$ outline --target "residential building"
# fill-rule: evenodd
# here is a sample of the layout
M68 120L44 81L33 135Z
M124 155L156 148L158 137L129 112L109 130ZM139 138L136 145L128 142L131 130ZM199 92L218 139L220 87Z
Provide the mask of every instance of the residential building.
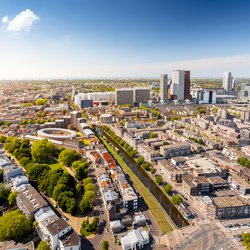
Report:
M164 156L167 159L174 158L172 157L188 155L191 153L191 148L189 144L187 143L177 143L175 144L168 145L162 146L160 148L160 154Z
M32 219L34 218L34 214L41 208L48 206L48 204L39 193L35 188L30 185L27 185L24 190L21 190L17 195L16 199L16 203L19 209L24 213L26 217L28 217Z
M248 200L244 199L239 196L225 196L217 197L211 198L213 197L203 196L205 197L201 197L201 203L203 203L203 207L204 209L203 211L208 218L215 219L229 219L245 217L249 217L250 215L250 203Z
M142 249L144 246L145 245L149 243L149 237L147 232L145 231L141 231L137 229L135 230L129 231L126 235L121 238L121 243L123 250L130 250Z
M183 192L188 195L191 196L198 196L208 194L210 193L210 183L204 176L200 176L196 177L192 175L187 175L182 177L183 188Z

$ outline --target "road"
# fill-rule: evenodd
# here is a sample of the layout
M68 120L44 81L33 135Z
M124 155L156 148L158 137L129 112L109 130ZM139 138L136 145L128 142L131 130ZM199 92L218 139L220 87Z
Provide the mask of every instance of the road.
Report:
M212 222L208 224L201 224L200 226L200 230L196 231L197 232L193 235L188 237L188 239L174 248L175 250L178 249L207 250L215 250L228 249L226 250L233 249L237 249L237 247L226 235L222 233L219 227L213 222Z

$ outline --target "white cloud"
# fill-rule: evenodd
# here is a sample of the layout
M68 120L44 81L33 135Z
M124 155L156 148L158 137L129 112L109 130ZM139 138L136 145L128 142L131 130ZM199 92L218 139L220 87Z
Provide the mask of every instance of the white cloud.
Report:
M2 23L9 23L9 19L8 16L4 16L2 19Z
M39 16L35 15L33 11L29 9L26 9L18 14L11 20L6 16L2 18L2 22L4 23L8 23L7 30L11 32L27 31L29 31L33 24L34 23L39 20Z

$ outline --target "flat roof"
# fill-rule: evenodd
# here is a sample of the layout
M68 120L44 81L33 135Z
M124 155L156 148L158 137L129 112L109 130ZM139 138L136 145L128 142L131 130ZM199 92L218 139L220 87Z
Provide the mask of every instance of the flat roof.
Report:
M231 207L238 207L247 205L249 203L245 200L243 200L238 196L222 196L224 197L219 197L211 198L214 203L218 208Z
M220 172L221 170L221 168L217 165L215 164L207 158L201 158L203 157L194 159L186 160L187 165L192 168L196 171L200 173L211 173Z

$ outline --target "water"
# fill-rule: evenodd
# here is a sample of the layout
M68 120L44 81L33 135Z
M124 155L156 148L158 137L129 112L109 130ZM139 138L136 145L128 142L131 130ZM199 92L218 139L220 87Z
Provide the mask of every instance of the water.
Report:
M127 164L133 171L138 177L141 181L151 192L161 204L162 206L172 219L177 226L181 227L189 225L188 223L182 215L178 210L172 203L165 194L147 174L141 167L137 166L137 165L134 159L129 156L120 146L107 135L106 136L107 140L119 149L121 157L122 155Z

